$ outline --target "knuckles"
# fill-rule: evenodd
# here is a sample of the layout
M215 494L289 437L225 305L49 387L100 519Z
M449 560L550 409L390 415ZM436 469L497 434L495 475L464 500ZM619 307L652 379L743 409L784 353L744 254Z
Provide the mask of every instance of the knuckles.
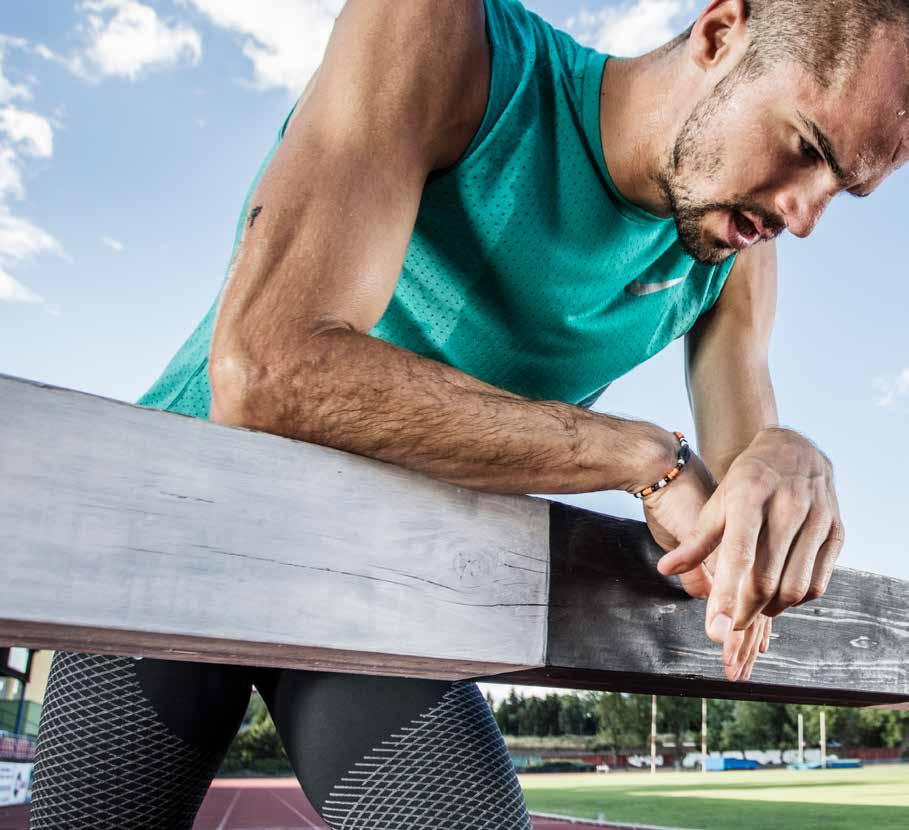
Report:
M765 604L772 600L776 594L777 590L777 581L774 577L764 574L755 574L752 578L752 593L755 599L761 603Z
M812 585L807 591L802 602L806 602L819 599L825 594L825 588L820 586Z
M803 583L797 583L795 584L782 586L778 595L780 603L786 607L790 607L802 601L806 595L808 590L808 585Z

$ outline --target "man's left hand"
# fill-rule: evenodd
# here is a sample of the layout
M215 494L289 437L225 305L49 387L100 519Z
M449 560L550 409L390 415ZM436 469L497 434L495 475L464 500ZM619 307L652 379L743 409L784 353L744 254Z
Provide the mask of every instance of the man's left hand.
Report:
M728 631L749 629L759 616L774 617L791 607L823 596L844 542L844 531L834 486L832 466L828 458L811 442L796 431L771 426L760 431L732 465L699 514L697 524L678 546L660 559L658 569L665 575L679 575L699 568L712 552L716 566L707 607L707 632L713 641L724 644L724 662L734 663L742 644Z

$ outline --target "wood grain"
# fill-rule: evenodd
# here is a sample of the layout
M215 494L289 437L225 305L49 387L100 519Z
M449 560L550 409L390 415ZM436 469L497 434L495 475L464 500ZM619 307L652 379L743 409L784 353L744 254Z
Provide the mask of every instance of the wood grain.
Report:
M655 569L662 552L643 523L611 517L556 503L551 505L551 586L547 660L544 668L520 673L521 682L593 688L801 702L852 705L908 699L909 691L909 583L884 576L842 568L837 570L823 598L789 610L775 619L770 650L758 658L749 683L729 683L722 674L721 647L708 639L704 630L705 602L687 596L676 577L664 577Z
M240 429L0 375L0 534L2 538L1 641L25 645L62 637L61 628L117 630L125 652L144 653L139 633L196 638L198 643L220 642L217 657L240 660L242 653L228 643L256 642L263 665L286 657L288 647L330 649L341 670L360 670L368 653L374 667L394 674L412 658L430 658L441 676L451 676L451 666L486 664L516 668L543 663L548 577L548 506L544 501L504 495L488 495L448 485L389 464L266 433Z

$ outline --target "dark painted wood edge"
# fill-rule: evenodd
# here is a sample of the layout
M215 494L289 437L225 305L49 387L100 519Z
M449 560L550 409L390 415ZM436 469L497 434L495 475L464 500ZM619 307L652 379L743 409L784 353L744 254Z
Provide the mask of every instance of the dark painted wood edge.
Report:
M418 677L449 680L468 679L479 674L509 672L519 667L487 662L448 659L444 661L410 655L377 653L192 636L73 626L0 619L0 645L165 659L376 675Z
M884 705L890 706L909 700L904 696L873 692L780 685L707 679L691 676L674 676L612 671L588 671L571 668L544 667L472 678L483 682L512 685L527 685L584 690L609 691L716 699L749 700L786 703L818 704L853 707Z

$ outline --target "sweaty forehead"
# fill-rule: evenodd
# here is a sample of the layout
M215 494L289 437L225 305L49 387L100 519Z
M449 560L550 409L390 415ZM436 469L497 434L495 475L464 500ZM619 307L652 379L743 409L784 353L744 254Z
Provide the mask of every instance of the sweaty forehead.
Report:
M861 180L884 176L905 162L909 153L909 53L905 39L893 37L892 31L882 28L870 40L864 58L852 73L830 87L823 103L824 117L833 120L829 128L835 135L830 135L831 140L837 147L843 167L848 173Z
M868 51L857 70L825 90L815 89L807 96L816 121L828 138L844 171L856 184L880 180L909 159L909 66L904 45L878 41Z

